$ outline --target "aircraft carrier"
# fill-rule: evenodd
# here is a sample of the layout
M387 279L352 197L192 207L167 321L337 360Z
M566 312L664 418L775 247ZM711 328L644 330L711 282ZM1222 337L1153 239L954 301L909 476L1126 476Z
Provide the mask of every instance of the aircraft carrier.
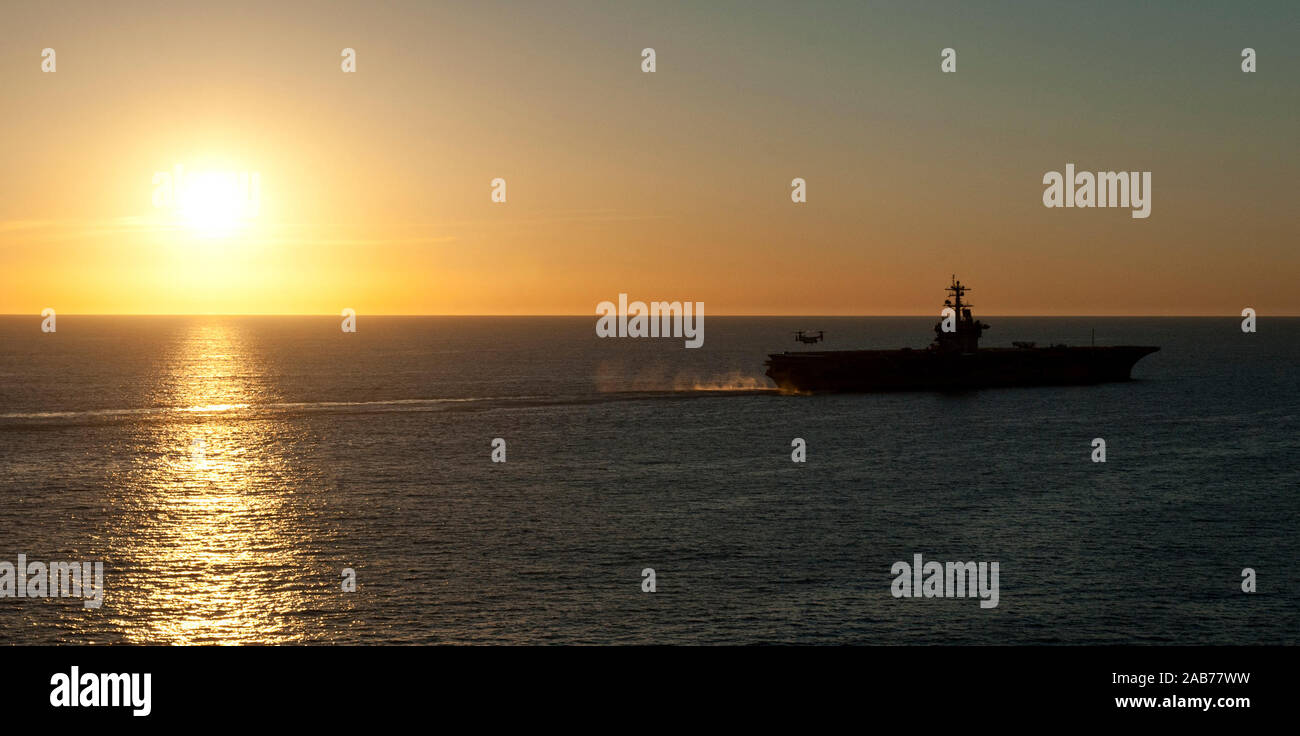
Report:
M947 290L951 295L945 302L945 315L935 327L935 341L926 349L785 352L768 356L766 373L782 391L801 393L890 391L895 390L962 390L979 388L1087 384L1129 380L1132 368L1139 359L1160 349L1153 346L1109 346L1069 347L1061 344L1038 348L1034 343L1014 342L1011 348L978 348L979 337L990 326L972 318L971 305L962 300L969 289L954 278ZM811 342L800 333L800 342Z

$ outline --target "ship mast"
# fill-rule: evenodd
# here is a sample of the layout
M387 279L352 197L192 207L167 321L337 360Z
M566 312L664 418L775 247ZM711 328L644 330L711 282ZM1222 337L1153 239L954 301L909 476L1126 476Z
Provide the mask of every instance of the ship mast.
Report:
M963 314L963 307L969 308L974 306L969 303L963 304L962 297L969 288L962 285L955 278L955 273L952 277L952 283L945 289L953 294L953 300L945 300L945 306L952 307L960 319Z
M982 333L989 326L974 319L971 312L972 304L961 299L970 288L962 285L953 274L950 286L946 288L952 297L945 299L944 306L953 309L955 318L955 331L950 333L945 332L941 329L942 321L935 327L936 337L934 348L964 352L973 352L978 349L978 341Z

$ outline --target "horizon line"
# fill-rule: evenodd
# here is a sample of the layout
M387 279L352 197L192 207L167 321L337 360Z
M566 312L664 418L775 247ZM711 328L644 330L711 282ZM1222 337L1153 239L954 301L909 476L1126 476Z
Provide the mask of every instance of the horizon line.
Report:
M164 313L69 312L56 314L60 317L66 316L81 317L296 317L341 318L342 314L293 312L289 313ZM980 317L999 318L1144 318L1163 319L1208 318L1241 319L1241 314L984 314ZM421 313L366 313L358 312L356 316L403 318L441 317L458 318L557 318L600 317L600 313L492 314ZM940 315L926 314L825 314L726 313L705 316L711 317L744 318L798 318L821 319L863 318L903 318L922 317L939 319ZM15 317L42 318L42 314L38 312L0 313L0 318ZM1266 314L1270 317L1299 318L1298 314Z

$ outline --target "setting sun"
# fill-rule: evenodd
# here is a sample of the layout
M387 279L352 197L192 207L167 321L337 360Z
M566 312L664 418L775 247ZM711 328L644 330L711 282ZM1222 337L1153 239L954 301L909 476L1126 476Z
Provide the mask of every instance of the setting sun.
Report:
M186 226L198 234L206 236L227 235L241 228L249 218L256 215L257 175L205 172L188 178L185 183L185 190L178 203L179 216Z
M212 171L187 172L183 165L177 164L171 172L158 172L154 177L153 203L155 208L171 212L171 224L178 225L196 235L204 237L227 237L241 231L249 220L257 216L260 208L260 175L254 172Z

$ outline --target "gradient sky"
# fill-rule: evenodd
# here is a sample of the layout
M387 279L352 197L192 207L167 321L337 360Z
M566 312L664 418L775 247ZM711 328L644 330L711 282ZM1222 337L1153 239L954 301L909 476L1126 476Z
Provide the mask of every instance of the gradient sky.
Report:
M593 314L597 302L618 297L704 301L710 314L936 314L951 273L972 285L980 314L1240 314L1299 314L1300 2L695 2L252 3L12 3L0 29L0 313L312 313L463 314ZM215 238L166 225L152 204L153 174L176 166L260 172L262 213L237 236ZM1153 214L1141 221L1124 209L1052 210L1042 207L1043 174L1072 162L1082 170L1152 170ZM938 71L943 47L957 49L957 74ZM489 181L507 179L508 203L491 203ZM808 203L789 201L794 176L808 180ZM339 70L343 47L357 49L357 74ZM1258 73L1241 73L1240 51L1258 51ZM643 47L657 49L657 73L640 72ZM39 70L45 46L57 50L57 73Z

